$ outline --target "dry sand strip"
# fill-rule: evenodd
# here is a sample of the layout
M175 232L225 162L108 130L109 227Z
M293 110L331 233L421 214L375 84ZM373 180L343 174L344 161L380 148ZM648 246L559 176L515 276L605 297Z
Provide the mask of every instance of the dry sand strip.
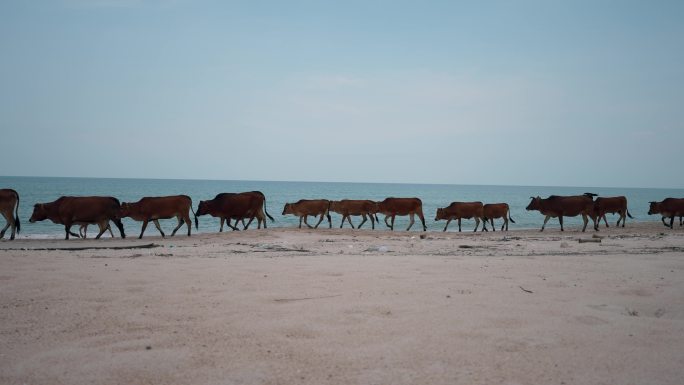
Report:
M684 231L653 223L601 230L597 239L592 232L546 230L479 233L275 229L172 238L146 237L141 240L22 240L0 243L0 384L627 384L682 384L684 369ZM132 248L152 244L160 247Z

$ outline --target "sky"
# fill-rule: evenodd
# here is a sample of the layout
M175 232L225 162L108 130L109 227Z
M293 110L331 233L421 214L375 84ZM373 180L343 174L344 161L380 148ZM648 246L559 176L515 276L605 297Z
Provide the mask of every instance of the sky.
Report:
M2 175L253 180L684 188L682 148L684 141L684 13L683 1L317 1L63 0L41 1L0 1L0 129L4 161Z

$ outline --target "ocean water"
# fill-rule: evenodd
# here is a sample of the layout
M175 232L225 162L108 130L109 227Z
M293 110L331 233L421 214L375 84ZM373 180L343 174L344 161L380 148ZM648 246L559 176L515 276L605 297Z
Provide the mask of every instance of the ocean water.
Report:
M182 194L191 196L195 210L200 200L212 199L217 193L261 190L266 196L266 209L275 218L275 222L269 221L268 227L298 227L298 218L291 215L285 216L281 215L285 203L305 199L362 199L381 200L387 197L419 197L422 201L428 231L442 231L445 221L434 222L437 207L445 207L454 201L481 201L485 203L507 202L511 208L511 215L516 223L509 223L509 229L539 229L544 217L538 212L525 210L531 196L570 195L592 192L604 196L625 195L628 200L628 208L634 219L627 218L627 226L632 222L660 221L660 216L647 216L649 201L658 201L668 197L684 197L684 189L606 188L582 187L459 185L393 184L359 183L249 181L191 180L81 178L21 177L0 177L0 188L13 188L20 194L20 207L19 212L22 228L21 237L42 238L60 238L64 235L63 226L47 221L30 224L29 220L34 204L52 201L63 195L89 196L96 195L116 196L121 202L132 202L146 196L158 196ZM218 232L219 219L207 216L199 217L199 233ZM128 236L139 236L141 223L125 218L124 224ZM405 230L409 222L408 217L397 217L394 230ZM176 219L159 221L167 234L176 226ZM581 225L581 217L565 218L564 224L569 228ZM463 231L471 231L475 225L474 220L463 220ZM147 237L160 235L151 223L146 230ZM340 227L341 216L332 213L333 228ZM559 227L557 219L550 219L548 229ZM608 215L609 222L612 227L618 219L617 215ZM93 225L88 229L90 238L96 234L97 226ZM448 231L457 231L457 224L453 220ZM418 218L411 231L421 230ZM351 219L356 226L362 220L359 216ZM183 226L178 234L185 234L187 230ZM496 223L499 228L503 220L498 219ZM320 225L327 228L327 219ZM368 221L363 228L371 229ZM4 226L4 218L0 218L0 225ZM249 230L256 229L255 221ZM316 223L311 216L308 223ZM119 232L112 226L117 237ZM383 223L379 228L386 229Z

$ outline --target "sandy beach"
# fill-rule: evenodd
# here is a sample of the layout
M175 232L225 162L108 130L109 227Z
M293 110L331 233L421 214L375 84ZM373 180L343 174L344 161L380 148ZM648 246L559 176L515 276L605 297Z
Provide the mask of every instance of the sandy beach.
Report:
M667 229L659 223L628 224L627 228L603 228L597 233L570 228L561 233L554 225L542 233L536 230L478 233L398 231L269 229L167 238L80 240L22 240L0 242L0 384L682 384L684 378L684 228Z

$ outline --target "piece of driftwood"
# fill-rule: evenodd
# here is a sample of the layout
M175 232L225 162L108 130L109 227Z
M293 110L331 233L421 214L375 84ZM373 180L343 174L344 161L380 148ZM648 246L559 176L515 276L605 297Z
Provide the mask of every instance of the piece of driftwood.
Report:
M602 240L599 238L592 238L584 239L586 238L582 238L578 239L579 244L580 243L601 243Z
M533 293L533 291L529 290L526 289L521 286L518 287L523 291L527 293Z

